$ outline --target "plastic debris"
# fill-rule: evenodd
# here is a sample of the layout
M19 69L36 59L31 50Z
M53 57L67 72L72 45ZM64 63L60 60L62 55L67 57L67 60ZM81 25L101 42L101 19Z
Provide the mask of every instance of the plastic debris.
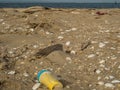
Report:
M39 70L37 77L38 79L41 83L42 84L49 88L49 90L53 90L53 88L60 87L58 88L63 88L63 87L62 83L57 80L51 73L50 71L44 69L40 71Z
M37 90L40 86L41 84L40 83L36 83L32 88L32 90Z

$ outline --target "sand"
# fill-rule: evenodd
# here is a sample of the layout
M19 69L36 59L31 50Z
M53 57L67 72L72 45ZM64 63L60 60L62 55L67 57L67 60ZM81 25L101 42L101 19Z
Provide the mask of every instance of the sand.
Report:
M28 8L0 8L0 90L32 90L32 87L38 82L36 77L39 70L46 69L50 70L58 79L64 86L63 90L120 90L120 9L73 9L60 9L37 7L32 7ZM46 86L42 85L36 90L48 90Z

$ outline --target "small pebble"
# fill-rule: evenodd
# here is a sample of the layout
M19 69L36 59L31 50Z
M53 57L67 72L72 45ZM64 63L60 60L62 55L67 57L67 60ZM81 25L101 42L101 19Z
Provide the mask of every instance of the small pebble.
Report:
M106 83L105 86L105 87L110 88L114 88L115 86L114 85L110 83Z
M105 46L105 43L99 43L99 47L102 48Z
M41 84L40 83L36 83L32 88L32 90L37 90L40 86Z
M7 73L10 75L14 75L15 73L15 71L11 71Z

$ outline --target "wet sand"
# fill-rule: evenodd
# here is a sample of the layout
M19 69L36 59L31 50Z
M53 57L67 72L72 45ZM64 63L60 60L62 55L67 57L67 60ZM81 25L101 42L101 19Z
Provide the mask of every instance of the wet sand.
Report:
M120 9L60 9L37 7L31 7L29 8L0 8L0 90L32 90L32 87L38 82L36 77L39 70L46 69L50 70L54 74L55 74L60 81L64 86L63 90L120 90ZM47 88L43 85L35 90L47 90Z

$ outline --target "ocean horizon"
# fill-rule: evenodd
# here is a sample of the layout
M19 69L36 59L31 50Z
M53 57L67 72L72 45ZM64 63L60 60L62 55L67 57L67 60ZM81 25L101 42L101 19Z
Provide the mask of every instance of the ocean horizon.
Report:
M120 8L120 3L0 3L0 8L25 8L35 6L40 6L54 8Z

